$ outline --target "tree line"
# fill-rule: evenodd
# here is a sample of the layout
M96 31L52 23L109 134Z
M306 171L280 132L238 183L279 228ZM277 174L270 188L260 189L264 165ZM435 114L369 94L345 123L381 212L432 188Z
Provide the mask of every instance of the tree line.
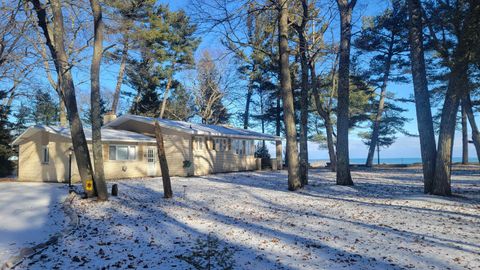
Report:
M309 164L308 141L316 141L328 150L331 170L336 172L338 185L353 185L349 162L349 137L355 129L368 148L365 166L372 166L375 152L394 144L399 134L420 137L425 193L450 196L453 137L457 129L462 130L463 160L468 163L469 125L476 152L480 157L480 135L475 119L478 103L479 53L480 3L472 1L393 0L375 16L362 16L361 23L357 23L362 7L356 0L257 0L223 1L194 0L188 4L188 10L171 10L169 6L152 0L91 0L87 1L51 0L20 0L2 3L0 11L4 19L0 28L0 97L3 101L0 105L0 172L10 172L11 164L7 159L14 153L8 143L32 123L49 125L56 124L69 127L82 183L93 180L96 189L86 195L104 200L108 198L104 179L101 140L102 115L127 113L208 124L235 124L246 128L257 128L286 138L285 160L288 166L288 189L295 190L307 185ZM156 120L155 133L166 197L172 196L161 128ZM220 52L198 49L205 34L217 36L221 41ZM404 127L410 119L404 116L408 102L415 105L418 134L413 134ZM413 84L413 96L399 99L391 89L394 84ZM92 128L92 162L83 128ZM107 90L101 76L107 73L113 78L112 89ZM81 91L85 84L89 86L88 91Z

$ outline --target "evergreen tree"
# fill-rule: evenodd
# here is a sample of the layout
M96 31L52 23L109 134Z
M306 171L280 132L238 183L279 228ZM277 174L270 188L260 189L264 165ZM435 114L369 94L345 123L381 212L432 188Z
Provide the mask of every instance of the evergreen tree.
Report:
M85 104L82 116L82 120L86 125L91 126L92 124L92 118L93 116L91 111L90 104ZM100 107L100 115L98 116L101 120L103 126L103 118L105 114L108 111L106 101L102 98L100 98L100 103L99 101Z
M35 124L50 125L55 125L58 121L58 104L52 97L48 91L41 90L37 90L34 95L33 108L32 116Z
M365 75L368 79L369 83L375 86L379 90L378 101L376 104L375 116L372 122L371 145L370 143L366 164L366 166L371 166L373 157L377 144L377 139L380 133L380 122L382 121L384 108L387 95L387 86L390 81L406 81L405 77L401 76L395 76L392 71L398 67L402 68L405 63L405 56L402 54L408 49L407 38L407 29L405 25L401 23L406 16L406 8L399 0L393 1L393 6L380 15L372 18L368 17L364 19L363 27L360 36L355 40L354 45L358 50L358 53L370 56L369 67Z
M136 96L129 113L155 117L159 112L160 102L159 95L157 91L160 85L159 77L160 75L152 57L144 48L141 53L141 60L130 59L126 71L128 84L136 91Z
M386 102L384 106L382 120L379 124L378 129L378 140L376 143L375 147L387 148L395 142L397 138L396 134L401 133L408 135L410 135L404 128L405 123L409 120L408 118L401 116L402 112L408 111L390 102ZM367 146L371 146L373 130L374 126L371 124L370 130L365 132L360 132L359 135ZM378 108L378 103L372 107ZM380 152L380 149L377 149L378 156ZM390 97L391 100L394 97ZM372 118L372 123L374 120Z
M10 133L11 129L10 123L8 121L8 108L2 106L0 109L0 177L6 176L10 175L13 169L13 165L11 161L9 161L8 158L14 154L10 145L13 139ZM0 90L0 100L6 97L5 91Z
M184 121L188 121L194 114L194 101L193 97L189 94L183 84L175 80L172 84L172 91L167 101L166 112L165 110L164 118L169 119Z
M147 12L148 16L144 27L138 29L138 38L142 42L138 45L141 57L138 59L131 56L127 62L127 82L137 91L136 96L130 111L135 114L163 117L163 113L166 108L169 92L175 82L174 75L180 71L185 69L192 68L194 63L193 53L198 45L199 39L193 36L197 26L192 24L188 16L182 10L174 12L169 10L168 6L164 5L160 5L153 10Z
M12 135L16 137L17 136L18 136L26 130L31 120L31 117L32 111L30 107L26 105L22 102L15 113L13 115L15 119L15 120L12 131Z

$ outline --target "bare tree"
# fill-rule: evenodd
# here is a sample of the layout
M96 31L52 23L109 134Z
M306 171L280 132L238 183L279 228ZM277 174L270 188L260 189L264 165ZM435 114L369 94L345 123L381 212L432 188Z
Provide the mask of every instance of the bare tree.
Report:
M65 102L70 126L72 142L80 177L82 181L84 189L88 197L93 197L95 194L94 190L90 188L89 184L93 179L93 173L87 143L78 110L74 85L71 73L71 65L68 58L65 45L63 16L61 4L59 0L51 0L50 3L52 14L51 18L53 25L49 25L49 21L47 18L47 6L38 0L30 0L33 6L38 19L38 26L42 29L47 47L48 47L54 62L59 82L61 86L62 95Z

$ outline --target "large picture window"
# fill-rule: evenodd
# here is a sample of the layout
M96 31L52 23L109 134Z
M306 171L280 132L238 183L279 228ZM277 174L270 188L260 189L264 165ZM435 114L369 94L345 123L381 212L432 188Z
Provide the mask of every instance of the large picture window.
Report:
M109 148L109 160L136 160L137 153L137 149L136 146L120 145L110 145Z

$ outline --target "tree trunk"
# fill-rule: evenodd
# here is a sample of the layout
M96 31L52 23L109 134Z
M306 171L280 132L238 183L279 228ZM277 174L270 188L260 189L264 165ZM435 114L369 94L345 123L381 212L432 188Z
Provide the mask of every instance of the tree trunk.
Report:
M408 6L410 19L409 22L409 32L410 56L413 80L415 101L416 106L417 124L419 133L422 159L424 182L424 193L431 193L433 189L433 182L435 167L436 150L434 133L427 79L426 75L423 44L423 38L422 13L419 0L408 0Z
M309 93L308 71L307 48L307 42L305 36L305 29L308 18L308 6L306 0L301 0L303 13L301 26L297 29L299 37L299 47L301 67L301 84L300 107L300 137L299 135L300 143L300 179L303 186L308 185L308 148L308 108L309 103L308 99Z
M445 196L451 195L451 184L450 180L451 174L451 164L453 143L456 126L457 114L461 98L464 97L464 92L467 87L468 79L467 75L468 71L467 56L464 48L463 47L463 41L460 39L455 55L454 62L449 78L445 100L442 110L438 143L433 190L433 194Z
M120 97L121 88L123 81L126 64L128 55L129 45L129 41L127 37L124 37L124 42L122 52L122 56L116 85L114 94L111 108L111 112L116 115L117 113L118 105Z
M324 120L325 130L326 128L327 145L330 162L330 168L332 172L336 172L336 156L334 142L333 137L333 125L331 119L331 112L324 109L323 108L320 100L320 96L318 88L319 86L317 80L315 68L315 64L311 62L310 68L312 88L317 111L320 116ZM333 74L335 73L333 70Z
M167 82L163 99L161 104L160 113L160 118L164 118L163 117L165 111L166 105L166 103L168 99L169 90L170 90L173 78L171 77L174 75L170 75Z
M276 103L276 113L275 117L276 127L276 136L280 136L281 134L281 114L280 116L281 110L281 98L280 94L281 94L280 92L278 96L277 94Z
M462 130L462 164L467 164L469 163L468 156L468 142L469 140L468 135L468 131L467 116L465 106L463 101L462 100L461 110L461 114L462 114L461 118Z
M281 90L282 92L285 130L287 144L286 149L288 164L288 189L293 191L301 187L299 172L299 166L296 129L295 120L295 114L293 100L293 95L291 85L291 80L289 66L289 57L288 34L289 30L288 21L288 0L278 0L279 16L278 20L279 28L279 51L280 61L279 65Z
M60 0L50 0L52 13L53 27L53 34L54 40L50 39L47 23L47 16L45 6L41 4L39 0L31 0L38 18L38 24L42 29L48 46L54 61L64 98L71 131L71 138L79 172L83 185L87 197L93 197L95 194L94 190L89 188L90 181L93 181L93 173L88 149L82 124L79 116L73 80L71 75L69 62L64 45L64 32L63 17Z
M59 97L59 114L60 126L64 127L67 126L67 116L65 110L65 103L61 95ZM57 91L59 94L62 92L58 91Z
M158 152L158 156L161 170L162 178L164 193L164 198L172 198L173 194L171 184L168 165L165 152L163 136L161 128L157 119L155 122L155 134Z
M247 91L246 99L245 110L243 117L243 127L244 129L248 129L249 125L250 109L251 101L253 93L253 75L252 75L255 71L256 68L254 63L252 69L252 73L250 76L249 83Z
M169 171L169 169L164 146L163 134L160 125L157 119L155 122L155 134L157 145L157 150L160 166L161 172L164 191L164 198L172 198L173 196ZM168 79L163 99L161 105L159 118L162 120L165 109L169 91L171 87L172 79L173 81L172 75L170 75L169 79Z
M102 57L103 37L104 26L102 18L102 12L100 4L97 0L90 0L91 7L94 19L94 49L91 67L91 104L92 126L92 145L94 164L94 180L97 193L99 200L104 201L108 199L108 194L106 182L105 182L102 145L101 132L102 120L100 116L101 114L101 107L100 102L101 98L100 91L100 66Z
M385 63L385 67L383 79L382 83L378 107L376 116L374 120L372 134L370 142L366 164L367 167L371 167L372 165L376 146L377 147L379 139L380 123L382 119L383 114L388 82L390 73L391 62L393 55L394 36L392 36L390 41L388 55Z
M352 11L356 3L356 0L351 0L349 3L348 0L336 0L340 11L341 25L339 71L338 93L337 118L337 177L336 181L337 185L353 185L349 164L349 143L348 139L349 125L349 87L350 59L351 27Z
M480 12L480 5L472 5L469 6L469 11L467 15L461 31L457 35L458 42L453 54L453 60L448 82L444 105L442 109L442 113L440 125L439 140L436 161L434 181L433 194L445 196L451 195L451 165L453 142L455 133L458 108L461 100L467 97L469 90L469 66L471 55L471 48L476 45L471 37L476 34L477 30L474 26L478 19L478 15Z
M465 106L465 110L469 121L472 132L472 137L473 143L475 147L477 155L477 159L478 159L480 163L480 133L478 127L476 123L474 113L473 115L472 104L471 99L469 93L463 101L463 105Z

